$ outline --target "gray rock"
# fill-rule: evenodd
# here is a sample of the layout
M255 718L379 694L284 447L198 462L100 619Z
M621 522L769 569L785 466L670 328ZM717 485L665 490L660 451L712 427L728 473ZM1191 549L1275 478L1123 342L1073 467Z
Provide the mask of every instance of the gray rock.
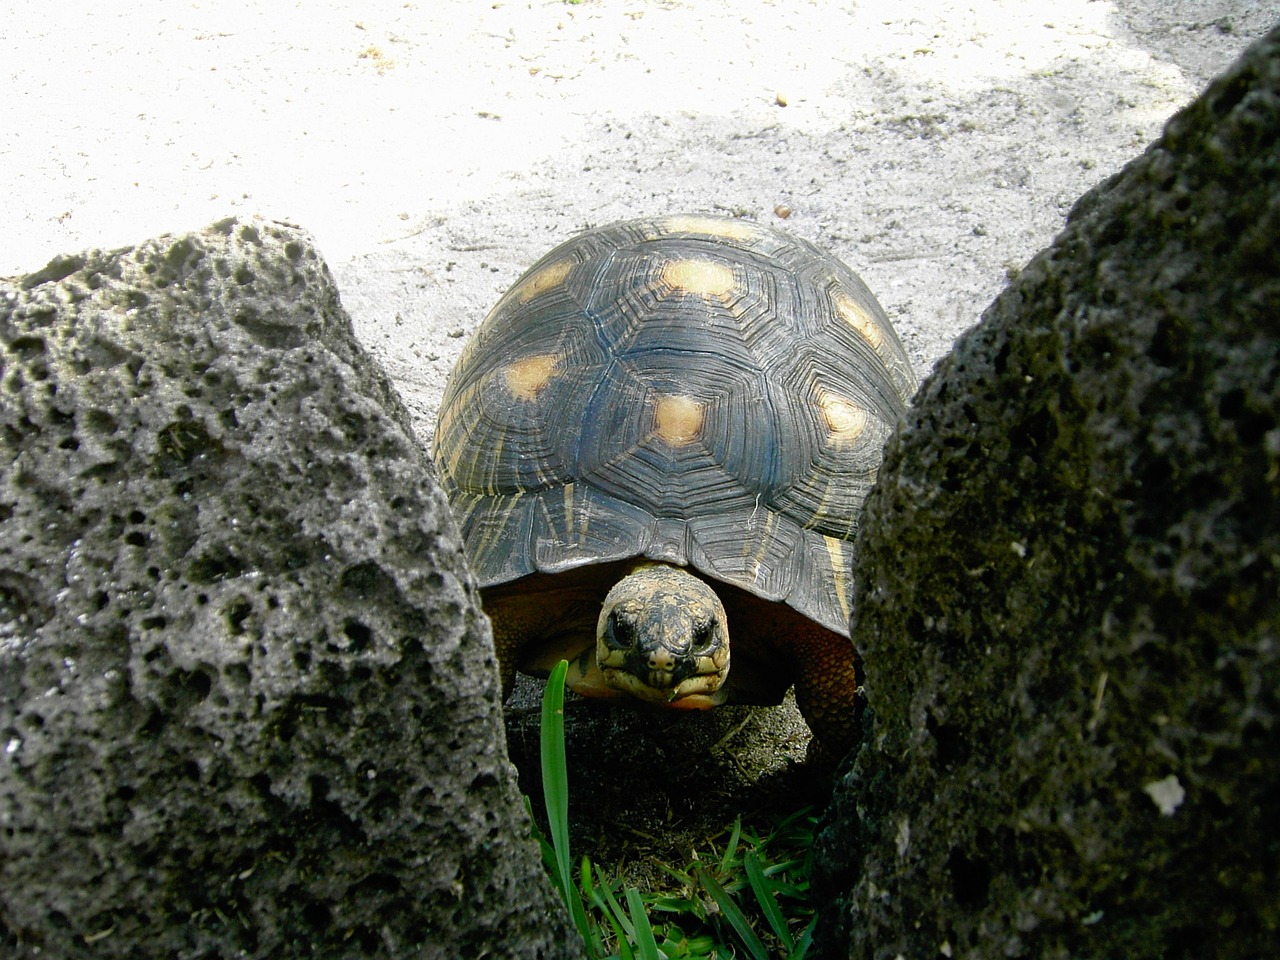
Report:
M1280 266L1280 31L1275 31L1169 124L1162 139L1114 178L1080 200L1054 246L1035 258L922 388L906 428L891 445L866 511L857 564L855 636L864 654L875 723L840 788L818 846L815 876L827 914L819 946L822 957L1257 957L1274 955L1280 930Z
M0 289L0 955L29 957L566 957L574 944L533 846L504 748L495 664L452 520L388 380L356 342L327 269L305 235L283 224L224 221L197 235L158 238L132 249L65 258Z

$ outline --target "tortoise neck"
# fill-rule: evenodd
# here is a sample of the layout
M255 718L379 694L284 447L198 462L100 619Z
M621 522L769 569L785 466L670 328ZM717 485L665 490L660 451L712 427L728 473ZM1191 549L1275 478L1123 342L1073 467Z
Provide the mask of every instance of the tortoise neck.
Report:
M672 569L692 573L686 566L665 561L645 558L638 558L624 566L624 576L644 570L657 569Z

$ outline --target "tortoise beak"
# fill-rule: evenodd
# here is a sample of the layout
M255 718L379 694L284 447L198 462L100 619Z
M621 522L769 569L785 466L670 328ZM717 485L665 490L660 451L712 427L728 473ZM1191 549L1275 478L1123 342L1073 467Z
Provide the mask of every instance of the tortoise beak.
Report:
M606 598L599 621L597 635L597 661L608 686L650 703L693 707L710 706L718 701L729 667L729 641L723 606L707 584L680 569L660 567L644 569L621 580ZM676 703L690 697L688 704Z

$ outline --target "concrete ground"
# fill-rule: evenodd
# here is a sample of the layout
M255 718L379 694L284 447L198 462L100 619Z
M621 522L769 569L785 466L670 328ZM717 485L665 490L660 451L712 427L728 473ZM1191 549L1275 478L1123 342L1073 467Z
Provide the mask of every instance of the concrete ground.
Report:
M195 228L230 214L261 213L311 230L332 268L360 335L396 377L427 443L445 376L462 343L502 292L539 254L583 227L634 216L681 210L729 212L779 224L776 208L790 208L786 228L828 247L863 275L895 321L920 372L926 371L1001 288L1007 276L1053 237L1072 201L1143 149L1173 112L1280 18L1280 3L1239 0L939 0L851 2L824 0L416 0L337 0L285 3L148 0L119 4L0 2L0 181L5 199L0 276L36 269L55 254Z
M1025 261L1050 241L1074 200L1143 150L1170 116L1280 18L1280 3L1236 0L940 0L841 2L834 0L326 0L262 3L234 0L37 3L0 1L0 182L5 200L0 275L27 273L61 252L127 245L158 233L191 230L228 215L260 214L311 230L337 279L360 338L393 375L427 444L446 375L466 339L500 295L540 254L584 227L633 216L680 211L732 213L779 225L827 247L863 275L893 320L923 376ZM622 775L600 769L584 779L578 810L595 803L589 784L622 780L644 758L650 793L615 790L581 831L605 848L609 837L663 835L699 816L722 824L743 808L751 747L772 730L771 753L797 751L794 722L747 719L748 727L705 733L719 786L678 789L705 770L681 726L623 758ZM537 746L518 716L511 727L517 757ZM575 764L590 767L595 740L584 732Z

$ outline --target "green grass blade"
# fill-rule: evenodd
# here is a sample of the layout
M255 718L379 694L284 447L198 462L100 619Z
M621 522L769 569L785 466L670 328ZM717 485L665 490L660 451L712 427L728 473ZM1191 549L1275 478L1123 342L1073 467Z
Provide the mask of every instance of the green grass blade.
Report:
M783 860L782 863L772 863L764 868L764 877L772 877L779 873L785 873L789 870L793 870L799 867L804 867L805 860Z
M574 882L570 860L568 828L568 795L567 764L564 742L564 685L568 664L563 659L551 672L543 696L541 720L541 759L544 799L561 891L573 921L588 948L592 946L592 932L585 913L581 896Z
M605 902L601 906L625 933L628 940L635 940L635 932L629 916L615 896L612 887L604 883L603 877L598 874L598 878Z
M650 896L648 906L649 910L667 913L688 914L700 920L704 919L698 902L692 898L673 894L659 894Z
M735 822L732 832L721 861L721 872L728 872L731 868L740 838L742 826L741 821L741 816Z
M784 946L786 952L790 954L794 947L794 941L783 915L773 894L771 887L757 856L753 853L747 853L744 859L744 866L749 884L771 929Z
M541 760L544 798L559 874L567 889L571 884L568 837L568 799L567 762L564 749L564 681L567 670L567 661L561 661L553 671L547 682L543 697L541 721Z
M665 937L659 949L670 960L717 960L733 956L716 949L722 945L717 937L709 935L688 936L677 926L673 934Z
M797 940L795 945L792 951L789 955L788 960L804 960L811 945L814 932L819 918L815 915L810 921Z
M582 864L582 877L583 889L593 907L598 910L610 927L618 947L618 960L634 960L629 941L630 929L620 924L618 917L610 906L610 901L617 905L611 893L611 887L597 867L593 868L588 859L584 856ZM604 957L604 949L601 943L593 957ZM594 868L596 879L591 879Z
M587 902L600 904L599 896L595 889L593 878L593 866L588 856L583 856L579 869L579 881L581 893Z
M776 824L774 832L780 836L785 835L789 830L796 829L804 839L810 839L813 835L816 818L813 806L806 805L780 819Z
M558 872L558 864L555 852L553 848L542 832L533 816L532 802L528 796L524 795L523 797L533 836L538 845L543 863L556 887L560 890L560 878ZM560 891L563 899L563 890Z
M595 888L592 878L593 867L588 857L584 855L579 866L580 898L583 903L590 904L604 912L604 904ZM589 958L607 958L599 923L589 921L590 931ZM607 915L616 937L621 940L617 925ZM631 958L624 956L620 960L631 960Z
M746 916L725 890L706 869L702 868L698 871L700 881L720 910L721 914L733 929L748 952L754 960L769 960L767 952L762 942L752 928Z
M649 920L637 890L628 887L626 894L639 960L664 960L659 952Z

